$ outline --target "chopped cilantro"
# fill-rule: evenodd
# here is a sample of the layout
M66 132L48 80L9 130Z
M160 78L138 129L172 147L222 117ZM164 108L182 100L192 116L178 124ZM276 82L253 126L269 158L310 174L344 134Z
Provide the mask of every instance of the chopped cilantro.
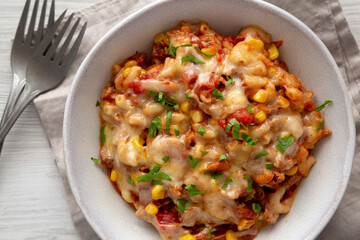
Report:
M169 181L173 180L167 174L163 172L159 172L161 166L157 165L155 165L151 171L150 169L150 172L144 175L138 176L137 178L137 182L144 182L149 181L155 179L163 179Z
M254 158L254 160L256 160L260 158L269 154L266 150L263 151L257 154Z
M223 161L228 159L229 158L225 155L220 155L218 159L219 161Z
M253 190L252 188L253 180L249 177L245 175L242 176L247 180L248 183L247 188L247 192L251 193Z
M218 181L222 176L222 172L220 171L209 170L205 172L210 175L211 178L215 179L215 181Z
M187 99L190 100L191 100L192 96L191 94L187 93L186 96Z
M167 157L163 157L162 160L164 163L167 163L169 159L169 156L165 156Z
M252 209L255 213L259 213L260 212L262 208L261 208L260 204L256 203L252 203Z
M162 184L164 183L159 180L152 179L151 182L152 185L164 185Z
M152 121L151 122L149 129L148 136L151 138L156 136L157 134L158 129L162 129L161 124L161 119L158 117L154 117Z
M268 163L270 164L265 164L266 169L270 170L273 169L274 163Z
M241 121L240 124L245 130L249 130L248 129Z
M98 100L96 103L96 107L100 106L100 102Z
M196 185L192 184L188 185L184 188L188 191L189 197L191 197L201 194L206 193L206 191L201 191L197 189L196 190Z
M129 177L127 180L127 181L130 185L135 186L135 184L133 180Z
M252 105L250 104L248 104L247 107L248 112L250 113L254 113L252 107Z
M104 145L106 140L105 129L105 125L101 127L100 131L100 135L101 145L103 146Z
M178 136L180 135L180 131L178 127L177 126L174 130L174 131L177 137Z
M294 143L294 138L293 134L290 134L288 137L278 138L278 144L276 146L277 149L283 154L288 147L292 144Z
M177 211L180 213L184 213L185 210L189 209L189 206L187 204L189 201L185 199L177 199L176 202L177 207Z
M233 180L229 178L227 178L221 188L224 189L226 189L229 184L229 183L233 182Z
M206 63L202 61L194 56L190 55L184 57L182 57L181 62L181 64L182 64L186 62L192 62L201 64L205 64Z
M317 125L316 131L318 132L324 125L324 121L322 120L318 126Z
M207 54L200 50L198 46L195 46L195 49L200 53L204 55L205 57L210 58L214 56L213 54Z
M202 136L203 136L206 131L205 130L205 129L199 126L195 126L197 127L197 133Z
M209 231L209 237L210 239L214 236L213 235L212 233L218 230L215 228L211 228Z
M213 89L212 95L216 98L222 100L224 100L224 96L223 95L218 89L214 88Z
M202 159L198 158L197 157L193 159L193 156L189 155L188 154L187 158L189 161L192 168L194 169L201 160Z
M225 76L227 80L226 82L226 86L230 85L230 84L234 85L235 83L235 81L228 76Z
M208 154L210 152L201 150L201 152L203 156Z
M91 157L91 160L95 162L96 163L100 163L101 161L101 159Z
M148 90L147 89L146 94L151 95L155 95L158 93L156 91L152 90Z
M325 100L325 102L313 110L316 111L320 111L324 108L325 108L326 105L334 101L330 100Z
M166 134L169 134L170 130L169 128L172 120L172 117L173 111L167 111L166 118Z
M188 47L193 45L191 44L187 44L181 45L177 47L174 47L171 43L168 49L168 52L171 56L175 58L176 56L176 50L180 47Z

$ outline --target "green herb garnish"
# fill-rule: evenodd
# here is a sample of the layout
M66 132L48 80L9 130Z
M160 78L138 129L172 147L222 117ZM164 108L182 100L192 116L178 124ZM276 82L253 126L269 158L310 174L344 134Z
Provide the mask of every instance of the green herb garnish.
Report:
M252 209L255 213L259 213L260 212L262 208L261 208L260 204L256 203L252 203Z
M290 134L288 137L278 138L278 144L276 146L277 149L283 154L288 147L292 144L294 143L294 138L293 134Z
M105 125L101 127L100 131L100 135L101 145L103 146L104 145L106 140L105 129Z
M253 190L252 188L253 180L249 177L245 175L242 176L247 180L248 184L247 188L247 192L251 193Z
M213 235L212 233L218 230L215 228L211 228L209 231L209 237L210 239L214 236Z
M228 123L225 128L225 132L228 133L229 133L233 125L229 123Z
M196 190L196 185L192 184L188 185L184 188L188 191L189 197L191 197L201 194L206 193L206 191L201 191L197 189Z
M192 168L194 169L201 160L202 159L195 157L197 158L192 159L194 158L190 155L188 155L187 158L189 161Z
M199 126L195 126L197 127L197 133L202 136L203 136L206 131L205 130L205 129Z
M187 93L186 96L187 99L190 100L191 100L192 96L191 94Z
M316 131L318 132L324 125L324 121L322 120L318 126L317 125Z
M201 150L202 155L204 156L208 154L210 152Z
M252 105L250 104L248 104L247 107L247 109L249 113L253 113Z
M226 82L226 86L230 85L230 84L234 85L235 83L235 81L228 76L225 76L227 80Z
M181 64L182 64L186 62L192 62L201 64L205 64L206 63L202 61L194 56L190 55L184 57L182 57L181 62Z
M224 100L224 96L223 95L218 89L214 88L213 89L212 95L216 98L222 100Z
M135 186L135 184L133 180L129 177L127 180L127 181L130 185Z
M209 170L205 172L205 173L209 174L211 178L215 179L215 181L218 181L222 176L222 172L220 171Z
M263 151L257 154L254 158L254 160L256 160L260 158L261 157L265 156L269 154L266 150Z
M100 102L98 100L96 103L96 107L100 106Z
M180 47L188 47L193 45L191 44L187 44L181 45L177 47L174 47L171 43L168 49L168 52L171 56L175 58L176 56L176 50Z
M167 174L163 172L159 172L159 171L161 168L161 166L157 165L155 165L151 171L150 169L150 172L144 175L138 176L137 178L137 182L144 182L149 181L155 179L163 179L169 181L173 180Z
M177 126L174 130L174 131L177 137L178 136L180 135L180 131L178 127Z
M219 161L223 161L228 159L229 158L225 155L220 155L218 159Z
M214 56L214 55L204 53L204 52L200 50L198 46L195 46L195 49L200 53L204 55L205 57L210 58Z
M240 124L245 130L249 130L248 129L241 121Z
M161 104L161 105L165 106L172 107L176 110L180 109L178 104L167 99L164 93L160 92L157 94L155 94L154 101Z
M154 96L158 93L156 91L152 90L148 90L147 89L146 94L150 95L154 95Z
M177 201L176 199L177 211L180 213L184 213L184 211L189 209L189 206L187 204L189 201L185 199L178 199Z
M156 136L157 134L158 129L162 129L161 124L161 119L158 117L154 117L152 121L151 122L149 129L148 136L151 138Z
M166 134L169 134L170 130L169 128L172 120L172 117L173 111L167 111L166 118Z
M91 157L91 160L95 162L96 163L100 163L101 161L101 159Z
M162 184L164 183L159 180L152 179L151 182L152 185L164 185Z
M241 132L241 137L247 144L248 145L256 145L257 143L257 141L250 137L250 136L243 132Z
M167 163L169 159L169 156L165 156L167 157L163 157L162 160L164 163Z
M265 164L266 169L270 170L273 169L274 163L268 163L270 164Z
M325 108L326 105L334 101L330 100L325 100L325 102L313 110L316 111L320 111L324 108Z
M224 189L226 189L229 184L229 183L233 182L233 180L229 178L227 178L221 188Z

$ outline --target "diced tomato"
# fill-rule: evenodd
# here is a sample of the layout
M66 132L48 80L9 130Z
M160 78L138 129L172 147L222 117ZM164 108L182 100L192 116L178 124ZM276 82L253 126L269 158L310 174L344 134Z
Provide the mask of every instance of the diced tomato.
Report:
M247 112L249 111L245 108L243 108L236 111L228 116L228 120L235 118L238 122L242 122L245 125L247 125L254 122L254 114Z
M218 122L219 126L221 126L224 130L226 127L227 123L226 119L219 119Z
M180 223L180 221L178 217L177 213L171 212L160 212L156 214L157 220L159 224L171 224Z
M134 80L128 84L129 89L130 88L133 88L133 90L135 94L139 94L145 92L145 91L144 87L143 89L139 80Z

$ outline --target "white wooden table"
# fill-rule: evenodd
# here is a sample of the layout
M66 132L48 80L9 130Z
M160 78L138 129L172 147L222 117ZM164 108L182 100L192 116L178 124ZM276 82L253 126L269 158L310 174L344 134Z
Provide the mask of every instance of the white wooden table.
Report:
M47 139L34 106L31 104L23 113L6 139L0 159L0 239L79 239L70 217L62 184L55 163L52 159L51 152ZM3 111L10 88L12 79L10 60L11 40L14 36L19 19L25 0L0 0L0 7L0 114ZM356 38L358 45L360 45L360 0L340 0L343 6L344 13ZM71 12L87 7L99 0L56 0L56 12L59 13L67 8Z

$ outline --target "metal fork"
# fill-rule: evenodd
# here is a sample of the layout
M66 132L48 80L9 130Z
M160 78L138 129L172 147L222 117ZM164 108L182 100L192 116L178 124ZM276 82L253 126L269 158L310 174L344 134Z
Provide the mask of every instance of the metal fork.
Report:
M12 111L25 85L26 67L29 61L43 37L45 31L44 28L47 4L47 0L44 0L37 31L35 29L35 25L39 1L36 0L34 5L28 30L25 36L25 29L31 0L27 0L22 13L17 29L13 43L11 53L11 63L13 74L13 80L11 90L1 119L0 126L2 126ZM54 17L55 7L54 0L52 0L48 21L47 29L51 27L54 23ZM1 149L4 141L0 141L0 149Z
M7 119L0 128L0 142L2 142L19 116L29 103L36 97L45 92L55 88L62 82L70 66L73 61L78 50L86 29L86 22L82 27L75 41L71 44L72 39L80 22L80 18L76 21L60 48L59 46L62 41L66 31L69 27L74 14L70 15L70 16L55 38L55 33L58 29L65 15L65 10L60 17L56 21L53 25L45 34L36 49L27 66L26 75L26 79L23 90L19 95L18 100ZM72 46L68 51L70 45Z

